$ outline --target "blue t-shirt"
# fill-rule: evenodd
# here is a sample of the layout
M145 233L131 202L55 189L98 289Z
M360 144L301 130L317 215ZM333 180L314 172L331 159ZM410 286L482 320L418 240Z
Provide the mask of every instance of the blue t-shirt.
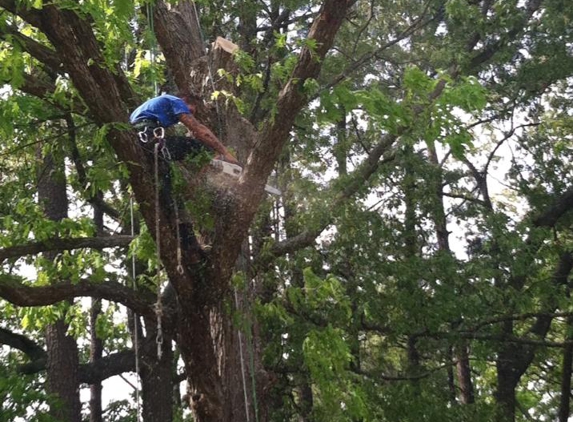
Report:
M165 94L151 99L145 102L136 109L133 112L130 117L130 123L135 123L140 120L147 119L155 120L159 122L162 127L169 127L179 122L179 115L184 114L191 114L191 112L187 105L182 99L172 95Z

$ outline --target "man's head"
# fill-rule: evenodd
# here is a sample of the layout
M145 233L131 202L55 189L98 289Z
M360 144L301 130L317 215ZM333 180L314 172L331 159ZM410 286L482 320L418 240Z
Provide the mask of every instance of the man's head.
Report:
M202 101L201 97L195 94L188 92L180 92L178 95L179 99L180 98L186 103L190 110L193 114L195 113L197 108Z

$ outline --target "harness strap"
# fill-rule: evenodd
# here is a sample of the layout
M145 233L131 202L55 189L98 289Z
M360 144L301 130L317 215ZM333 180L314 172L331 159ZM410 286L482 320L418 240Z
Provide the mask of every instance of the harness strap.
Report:
M166 146L165 141L165 128L161 126L144 126L138 133L138 138L141 143L146 144L152 142L157 141L159 147L159 151L166 160L171 161L172 158L170 153Z

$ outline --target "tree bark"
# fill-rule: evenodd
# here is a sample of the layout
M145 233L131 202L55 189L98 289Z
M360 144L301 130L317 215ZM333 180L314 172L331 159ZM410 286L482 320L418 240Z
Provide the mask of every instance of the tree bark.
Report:
M571 380L573 369L573 344L569 344L564 347L563 352L561 382L561 391L558 415L558 422L568 422L571 413L570 410L571 388ZM566 340L572 340L571 330L573 326L573 318L568 318L566 329L567 331Z
M157 354L157 344L155 340L155 336L156 330L148 330L148 334L144 341L145 345L140 351L140 371L142 394L142 416L144 422L151 422L160 421L171 422L173 419L173 386L174 382L172 370L173 356L172 340L169 335L165 335L161 346L162 354L160 360Z
M103 348L103 341L97 337L96 326L97 318L101 313L101 300L93 298L90 313L90 335L91 339L90 350L90 362L92 363L102 358ZM90 413L90 422L103 422L102 407L102 385L100 381L97 381L90 385L90 399L89 403Z
M67 335L67 324L61 319L47 326L45 333L46 337L47 359L47 392L54 395L57 401L50 406L50 414L58 420L64 422L81 422L81 405L79 395L79 361L77 345L73 337ZM57 162L53 154L42 155L41 147L38 147L38 157L42 162L38 174L38 200L47 218L55 221L59 221L67 217L68 207L66 192L66 180L62 161ZM50 257L55 258L55 254L48 254Z

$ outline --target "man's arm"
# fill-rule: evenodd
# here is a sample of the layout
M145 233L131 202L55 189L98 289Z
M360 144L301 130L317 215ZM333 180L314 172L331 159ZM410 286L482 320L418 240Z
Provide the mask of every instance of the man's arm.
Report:
M232 155L229 152L225 147L212 132L212 131L202 124L191 114L181 114L179 117L180 121L191 131L192 131L197 139L204 144L222 155L224 160L234 164L239 164L236 158Z

